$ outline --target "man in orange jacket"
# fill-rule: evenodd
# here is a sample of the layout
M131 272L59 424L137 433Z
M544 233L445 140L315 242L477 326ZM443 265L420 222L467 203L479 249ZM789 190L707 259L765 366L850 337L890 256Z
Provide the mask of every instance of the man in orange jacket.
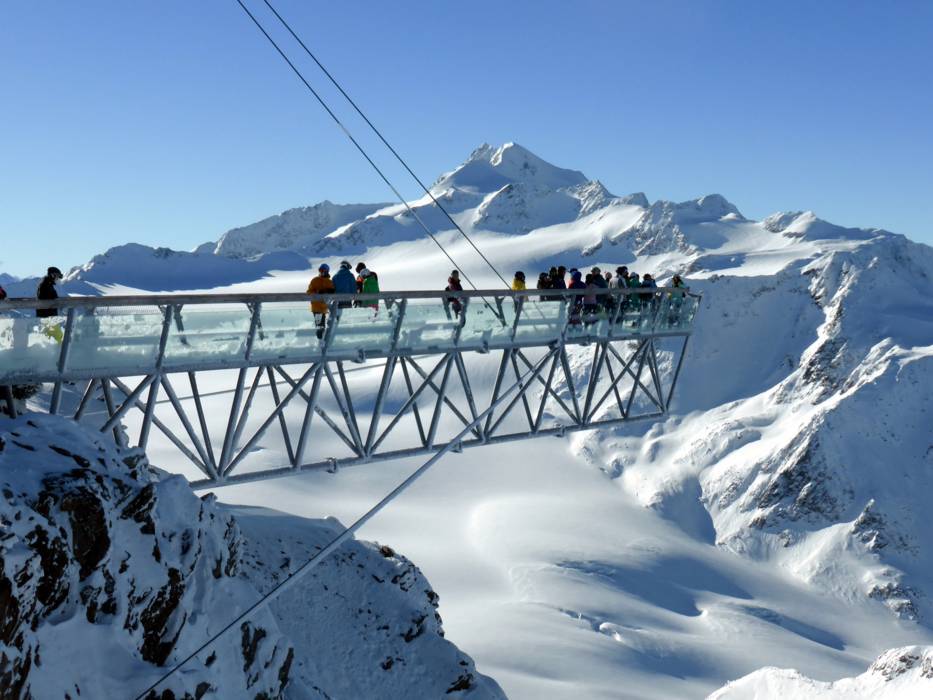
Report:
M319 268L319 274L310 281L307 291L308 294L330 294L335 292L335 287L329 275L329 267L326 263L322 263ZM324 301L311 301L311 310L314 316L317 329L316 333L318 340L322 338L324 334L328 310L328 304Z

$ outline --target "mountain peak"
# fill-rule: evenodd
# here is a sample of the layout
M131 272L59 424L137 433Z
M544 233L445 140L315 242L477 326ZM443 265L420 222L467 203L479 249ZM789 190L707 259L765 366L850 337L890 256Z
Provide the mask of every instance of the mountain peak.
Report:
M466 161L456 169L441 176L433 188L442 191L453 187L485 193L492 193L509 184L520 183L530 186L548 189L559 189L587 184L588 179L582 172L558 167L540 158L526 148L514 142L509 142L497 147L484 143L474 150Z

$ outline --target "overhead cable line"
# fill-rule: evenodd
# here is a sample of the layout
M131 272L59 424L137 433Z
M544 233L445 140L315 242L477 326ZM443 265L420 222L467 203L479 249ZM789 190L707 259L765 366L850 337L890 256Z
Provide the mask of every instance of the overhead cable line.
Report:
M152 691L239 623L265 607L297 583L299 579L337 549L365 524L406 490L445 455L459 446L464 437L484 420L515 391L519 389L519 396L523 396L528 384L537 376L548 360L552 359L558 349L551 349L533 365L529 364L526 372L516 378L516 382L503 391L484 411L474 417L454 438L438 449L436 453L401 482L390 492L352 524L332 539L303 564L275 585L255 602L183 659L177 663L152 684L136 696L134 700L142 700Z
M431 191L409 166L339 83L274 7L269 0L262 0L281 23L343 96L397 160L469 244L498 277L506 287L510 289L510 284L455 220L447 210L435 197Z
M360 153L395 195L402 204L440 249L455 268L460 269L460 267L440 242L365 150L299 70L244 3L243 0L235 0L282 58L343 132ZM501 314L484 298L484 303L496 316L501 318ZM463 277L474 290L479 289L464 272Z

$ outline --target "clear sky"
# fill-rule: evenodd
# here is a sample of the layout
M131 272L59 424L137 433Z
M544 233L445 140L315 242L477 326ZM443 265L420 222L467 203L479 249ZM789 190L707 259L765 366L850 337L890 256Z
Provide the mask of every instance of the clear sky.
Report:
M515 141L557 165L581 170L619 195L644 190L650 199L681 200L721 192L750 217L759 218L778 210L811 209L836 224L884 227L933 244L933 1L888 2L609 1L474 0L470 2L273 0L278 8L426 181L460 164L479 143ZM340 202L390 201L392 197L232 0L2 0L0 18L0 271L21 275L80 264L111 246L131 241L185 249L272 214L325 199ZM348 116L311 63L293 51L309 78ZM419 190L391 167L387 168L408 197ZM263 20L274 20L259 0L248 0ZM356 119L346 116L351 130L364 135Z

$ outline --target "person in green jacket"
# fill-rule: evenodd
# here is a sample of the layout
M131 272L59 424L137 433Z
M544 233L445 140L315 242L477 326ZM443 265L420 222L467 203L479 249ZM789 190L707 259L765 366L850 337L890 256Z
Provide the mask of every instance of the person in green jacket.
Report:
M358 273L362 281L361 294L374 294L380 292L378 277L375 273L366 268L364 268ZM366 301L360 301L360 306L372 308L374 313L378 313L378 300Z

